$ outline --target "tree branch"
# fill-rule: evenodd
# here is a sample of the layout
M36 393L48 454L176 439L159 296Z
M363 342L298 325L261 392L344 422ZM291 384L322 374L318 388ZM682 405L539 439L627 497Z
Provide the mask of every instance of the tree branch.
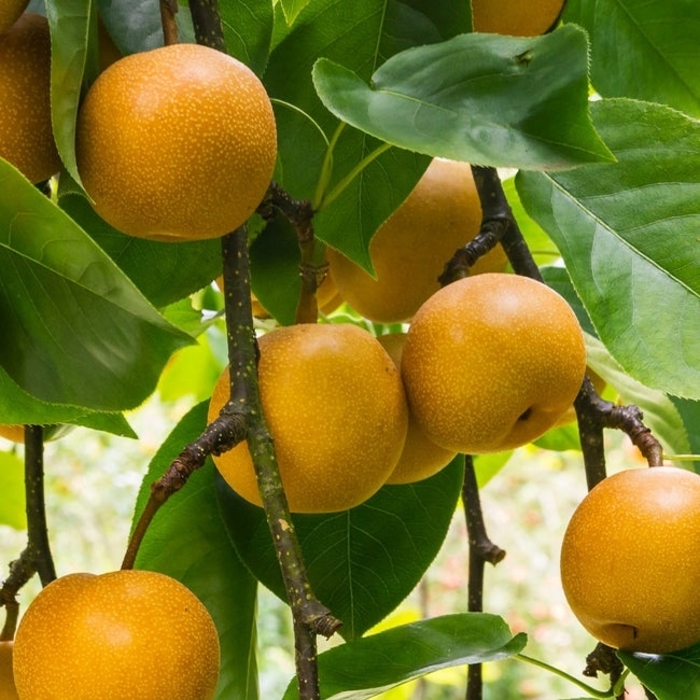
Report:
M189 0L189 7L193 23L197 43L213 48L222 52L226 53L227 49L224 37L220 14L217 0Z
M44 587L56 578L56 573L49 542L44 494L43 427L29 424L25 429L25 476L26 506L28 526L28 545L29 555Z
M300 267L301 288L295 316L295 323L315 323L318 315L317 290L327 277L328 265L323 254L323 247L317 244L312 220L314 213L310 200L299 200L292 197L277 183L273 181L258 211L265 219L271 219L278 213L282 214L295 229L300 250Z
M228 332L231 385L231 400L236 408L248 417L248 445L255 469L266 517L279 562L294 620L296 659L300 700L314 700L319 697L318 674L316 659L316 635L332 636L341 624L317 599L312 590L283 487L275 454L273 442L260 402L256 364L257 348L252 331L252 318L246 229L240 229L223 239L225 309Z
M516 273L542 281L542 277L525 241L506 198L498 172L494 167L471 166L472 171L482 210L482 221L479 234L462 248L458 250L446 266L439 280L442 286L468 275L468 271L478 258L487 253L500 242L504 249L511 265Z
M462 490L462 498L467 527L469 546L468 599L468 612L479 612L483 611L483 596L485 563L495 565L504 559L506 552L493 543L488 537L482 512L473 458L469 455L465 455L465 472ZM468 669L466 700L481 700L483 692L482 673L481 664L471 664Z

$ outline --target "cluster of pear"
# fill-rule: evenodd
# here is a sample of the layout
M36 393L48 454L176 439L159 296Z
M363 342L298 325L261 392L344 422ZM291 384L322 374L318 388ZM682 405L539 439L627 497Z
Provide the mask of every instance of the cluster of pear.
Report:
M469 164L435 158L409 197L376 233L369 247L376 278L334 250L327 249L331 278L342 299L367 319L387 323L408 322L408 331L375 336L359 326L345 323L300 324L273 330L259 338L260 358L258 369L262 407L275 444L282 479L292 512L337 512L361 504L386 484L412 483L435 475L460 452L476 454L504 450L531 442L557 423L571 406L584 378L586 357L582 332L573 311L563 298L544 284L505 272L507 259L499 246L481 259L467 278L440 289L438 278L446 261L479 231L482 213ZM248 444L244 442L213 460L230 486L247 501L262 505ZM210 403L209 419L214 420L230 396L229 370L221 374Z

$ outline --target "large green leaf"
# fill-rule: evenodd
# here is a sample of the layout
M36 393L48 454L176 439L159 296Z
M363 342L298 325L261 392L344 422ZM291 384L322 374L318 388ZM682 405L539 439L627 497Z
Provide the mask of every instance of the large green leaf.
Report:
M122 411L139 405L153 390L163 366L173 351L192 342L189 337L167 323L139 292L107 255L70 218L7 163L0 160L0 316L3 332L0 338L0 364L20 387L30 394L48 402L70 404L103 411Z
M602 95L608 97L629 97L668 104L696 116L700 116L700 4L694 0L670 0L655 2L644 0L567 0L563 21L577 23L588 31L591 44L591 71L594 88Z
M334 189L381 143L351 129L345 129L333 147L330 173L323 169L328 144L340 123L323 105L317 95L311 78L313 65L319 57L326 57L345 66L367 80L384 60L405 48L443 40L470 28L469 4L459 0L400 2L396 0L312 0L300 11L293 25L288 28L283 17L279 18L274 48L264 78L265 85L272 98L293 105L294 109L278 105L276 109L279 143L278 166L275 177L294 197L321 201L323 195ZM315 219L316 231L320 238L342 250L361 265L368 266L367 245L377 228L407 196L427 166L427 158L393 150L381 155Z
M555 267L546 267L541 270L546 282L566 299L572 307L585 333L588 365L619 393L620 399L623 403L636 405L643 411L645 424L662 444L666 453L673 454L686 454L694 450L700 452L700 431L697 420L697 402L674 399L660 391L647 387L626 373L596 336L588 315L574 289L566 269ZM691 430L696 442L691 441ZM537 441L538 445L543 446L542 441Z
M181 581L195 593L208 609L216 624L221 644L221 671L216 698L223 700L254 700L258 697L255 648L256 641L255 618L257 584L241 563L231 545L219 516L216 500L213 465L209 460L205 467L193 474L182 491L173 496L159 511L151 524L143 541L136 562L136 568L160 571ZM136 515L140 513L148 497L151 483L160 477L185 445L195 440L205 429L208 402L199 403L184 417L155 455L149 467L137 500Z
M314 66L314 83L325 106L340 119L373 136L398 146L425 154L493 166L551 170L571 167L589 162L610 161L612 157L592 126L588 112L587 47L585 33L570 25L543 37L529 39L477 34L460 35L443 43L411 49L391 58L375 71L369 84L351 68L322 58Z
M293 324L301 287L301 282L299 273L300 251L298 242L294 229L285 219L277 218L269 224L257 237L250 248L251 280L253 292L267 312L283 325Z
M482 613L469 613L441 616L405 625L349 642L319 654L320 697L324 700L347 698L365 700L392 688L438 670L462 665L497 661L509 658L523 650L527 637L523 632L513 636L505 622L498 616ZM299 696L294 679L287 688L283 700L297 700Z
M622 403L638 406L643 412L645 424L661 443L665 452L672 454L687 454L691 451L687 427L674 401L662 392L645 386L628 375L610 355L605 347L593 337L587 335L586 342L589 366L619 392ZM693 424L691 428L697 432L697 427Z
M15 453L0 451L0 492L3 496L0 500L0 524L9 526L19 530L26 530L26 521L24 487L24 465Z
M83 82L88 64L88 43L93 9L91 0L46 0L46 11L51 31L52 52L51 71L51 106L54 135L59 153L67 170L76 181L80 182L75 155L75 129Z
M221 239L211 239L193 242L167 243L132 237L113 228L97 215L83 195L71 192L59 197L60 207L72 217L115 262L155 307L162 307L182 299L210 283L221 271Z
M640 680L647 687L654 692L658 700L678 700L682 698L690 700L700 697L700 644L688 649L674 653L663 655L623 652L617 652L620 658Z
M358 638L393 610L414 588L442 545L461 489L464 461L459 457L433 478L410 485L385 487L365 503L351 510L327 515L294 515L294 522L304 555L310 581L317 596L343 623L340 633L347 639ZM277 559L262 509L248 503L239 497L219 478L220 507L229 533L242 559L256 577L283 601L286 597Z
M15 383L0 366L0 424L30 424L43 425L64 423L83 426L125 437L135 438L136 435L122 414L114 413L89 412L81 407L44 402L30 395Z
M700 124L671 109L652 104L622 100L605 100L591 104L595 125L618 159L616 164L584 166L566 173L518 173L516 183L527 212L551 235L563 257L575 287L601 340L624 370L648 386L672 394L692 398L700 398L700 254L697 232L700 221Z

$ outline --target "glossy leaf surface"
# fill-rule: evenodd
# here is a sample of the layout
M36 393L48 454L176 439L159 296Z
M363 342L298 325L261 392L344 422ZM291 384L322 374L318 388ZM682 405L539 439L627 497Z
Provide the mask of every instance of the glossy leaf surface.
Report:
M522 632L514 637L501 617L482 613L448 615L420 621L354 640L325 652L319 656L319 673L321 680L321 699L326 700L348 698L363 700L434 671L461 665L502 660L519 653L525 647L526 637ZM296 700L299 696L293 681L285 693L283 700Z
M663 655L658 655L638 653L617 652L621 659L640 680L647 687L654 692L658 700L678 700L682 698L693 698L700 697L700 645L696 645L691 648L674 653Z
M139 405L152 391L163 366L173 351L190 343L190 338L166 322L138 291L113 262L71 219L8 164L0 159L0 317L4 331L0 339L0 364L15 382L27 392L47 402L70 404L103 411L120 411Z
M593 128L588 114L587 91L587 45L584 33L573 27L565 27L541 38L528 39L479 34L461 35L443 43L410 49L388 60L374 72L369 85L349 67L321 58L314 68L314 84L326 107L342 120L381 140L416 152L484 165L548 170L572 167L581 163L612 160L609 152Z
M619 160L616 164L584 166L566 173L518 173L517 186L527 211L550 235L561 252L574 285L601 340L627 373L645 384L672 394L695 399L700 395L700 279L698 227L700 215L700 124L671 109L655 105L624 100L605 100L591 104L596 126Z
M591 43L591 70L593 86L602 95L608 97L624 96L667 104L695 116L700 116L700 49L698 43L700 32L700 5L694 0L677 0L662 2L650 2L642 0L567 0L563 21L576 23L585 28L589 34Z

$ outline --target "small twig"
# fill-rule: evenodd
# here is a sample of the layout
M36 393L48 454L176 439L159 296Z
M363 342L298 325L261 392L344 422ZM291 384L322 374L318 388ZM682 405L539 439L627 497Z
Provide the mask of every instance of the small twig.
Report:
M482 221L479 234L463 248L457 251L451 260L447 263L439 280L442 286L468 275L468 270L480 256L485 254L500 242L516 274L527 276L542 281L542 277L525 241L509 205L497 170L491 167L471 166L472 171L482 210Z
M592 678L596 678L599 672L610 676L611 687L615 688L625 672L625 667L617 656L614 649L602 643L598 643L594 649L586 658L586 666L583 671L583 675ZM616 697L616 700L624 700L626 693L623 686Z
M19 616L19 604L16 597L19 591L36 573L35 563L29 553L29 548L25 548L17 560L11 562L9 568L10 572L0 588L0 606L6 607L6 618L0 636L0 641L8 641L13 640Z
M240 414L234 413L230 402L224 408L220 417L210 424L202 435L194 442L186 446L161 477L152 484L149 498L130 537L121 567L123 569L133 568L141 543L154 517L169 498L183 488L193 472L204 466L207 457L212 454L219 454L231 448L246 438L247 424Z
M290 222L295 229L300 251L300 269L301 287L295 317L295 323L315 323L318 315L317 290L324 281L328 272L328 265L322 253L322 248L316 242L313 224L314 212L310 200L299 200L292 197L277 183L273 182L258 210L264 218L269 219L279 212Z
M504 559L506 552L491 541L487 534L482 512L473 458L469 455L465 455L465 472L462 490L462 497L468 535L469 547L468 596L468 611L480 613L483 609L483 595L485 563L495 565ZM483 689L481 664L471 664L468 669L466 700L481 700Z
M586 376L582 386L574 402L586 476L588 491L606 477L606 464L604 440L604 418L599 405L601 400L588 376Z
M176 17L178 10L178 5L177 0L160 0L160 9L161 21L165 46L179 43L179 31L177 26Z
M26 425L25 430L25 482L28 535L28 544L29 556L33 559L35 570L39 575L42 585L45 586L56 578L56 573L49 542L44 495L43 427L34 425Z
M197 43L213 48L222 52L226 53L227 49L224 37L220 14L217 0L189 0L189 8L193 23Z

